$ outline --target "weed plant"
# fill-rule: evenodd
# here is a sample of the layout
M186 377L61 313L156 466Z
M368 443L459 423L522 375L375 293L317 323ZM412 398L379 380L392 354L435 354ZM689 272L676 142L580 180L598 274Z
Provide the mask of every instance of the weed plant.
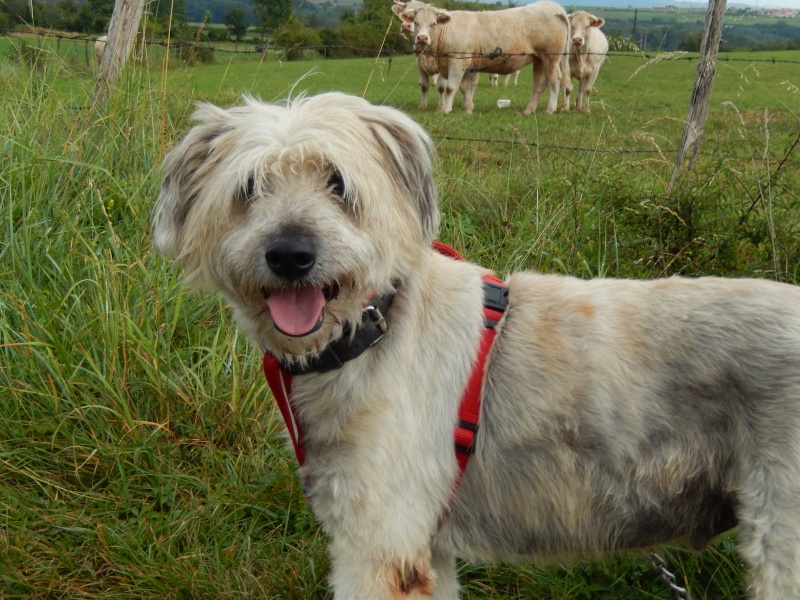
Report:
M633 63L612 57L601 75L591 114L521 116L530 81L523 76L519 88L492 90L482 80L475 115L417 110L416 72L410 57L378 62L362 59L309 63L225 62L166 70L133 62L110 103L89 114L91 75L45 49L31 62L0 62L0 226L0 571L0 598L327 598L325 542L302 495L280 423L259 370L261 358L238 331L221 299L185 289L172 265L154 255L149 237L149 209L158 192L160 160L187 127L194 100L233 104L245 92L273 101L293 94L340 89L403 108L432 132L440 153L436 168L443 214L442 238L472 259L503 272L525 267L580 276L657 277L671 275L759 276L798 282L798 247L798 103L789 86L800 86L799 78L762 64L757 76L744 64L735 72L722 69L703 145L694 168L670 187L673 151L687 107L693 69L681 62ZM599 562L542 567L461 565L466 598L671 598L670 593L644 557L624 554ZM700 556L672 547L664 553L679 582L688 585L694 598L744 598L742 568L729 533ZM513 108L500 111L493 106L499 96L511 98Z

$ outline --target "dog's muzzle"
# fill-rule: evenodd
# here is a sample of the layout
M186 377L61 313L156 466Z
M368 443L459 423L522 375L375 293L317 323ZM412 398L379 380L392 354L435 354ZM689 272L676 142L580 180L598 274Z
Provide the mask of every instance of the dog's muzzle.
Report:
M331 286L309 285L307 278L317 263L317 253L313 243L297 231L290 236L285 236L273 241L265 251L265 259L268 267L272 273L285 282L285 286L272 289L263 288L262 291L276 328L287 336L300 337L309 335L320 329L324 321L324 310L326 303L336 294Z

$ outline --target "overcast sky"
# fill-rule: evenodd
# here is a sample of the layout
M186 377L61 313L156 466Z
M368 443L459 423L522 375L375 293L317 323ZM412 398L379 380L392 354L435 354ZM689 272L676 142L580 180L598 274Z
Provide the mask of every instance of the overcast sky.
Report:
M735 3L744 3L759 8L767 8L778 7L800 9L800 0L760 0L756 1L752 0L728 0L728 4Z

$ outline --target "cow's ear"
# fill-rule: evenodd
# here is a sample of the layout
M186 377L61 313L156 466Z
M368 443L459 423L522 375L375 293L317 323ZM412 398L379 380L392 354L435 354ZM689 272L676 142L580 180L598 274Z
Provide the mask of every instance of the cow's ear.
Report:
M592 16L591 25L593 27L597 27L597 28L601 27L604 23L605 22L603 18L597 17Z
M437 13L437 23L441 25L441 24L445 24L449 22L451 18L450 14L446 11L442 10Z
M401 13L405 10L406 4L402 2L396 2L391 8L394 14L401 16Z
M409 14L405 13L399 16L407 23L413 23L414 21L414 17Z

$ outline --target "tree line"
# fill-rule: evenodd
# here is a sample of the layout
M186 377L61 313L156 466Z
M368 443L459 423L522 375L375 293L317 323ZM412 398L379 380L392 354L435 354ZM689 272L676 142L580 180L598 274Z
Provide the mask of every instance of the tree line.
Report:
M49 30L101 35L105 33L114 7L114 0L1 0L0 5L0 31L8 31L20 26L33 27ZM158 0L148 4L149 22L157 34L166 31L170 24L185 24L188 19L184 0Z
M198 40L211 43L229 41L295 48L286 58L299 58L311 52L301 48L316 47L329 58L359 55L359 49L376 49L382 46L387 51L409 51L410 41L399 33L399 25L390 25L392 0L353 0L353 4L340 4L341 0L323 0L319 2L304 0L156 0L147 6L150 35L170 35L175 40ZM115 0L4 0L0 5L0 30L10 30L20 26L33 26L46 29L99 35L105 33ZM668 15L648 19L645 27L637 26L635 12L627 17L608 15L604 30L611 40L618 40L620 48L654 51L698 51L704 27L702 19L684 22ZM720 51L800 49L800 26L795 21L763 22L757 21L748 23L736 22L726 24ZM513 0L490 4L452 0L432 0L436 5L447 9L492 10L514 6ZM205 24L198 33L198 22ZM602 9L593 9L602 17ZM568 11L577 9L567 5Z

